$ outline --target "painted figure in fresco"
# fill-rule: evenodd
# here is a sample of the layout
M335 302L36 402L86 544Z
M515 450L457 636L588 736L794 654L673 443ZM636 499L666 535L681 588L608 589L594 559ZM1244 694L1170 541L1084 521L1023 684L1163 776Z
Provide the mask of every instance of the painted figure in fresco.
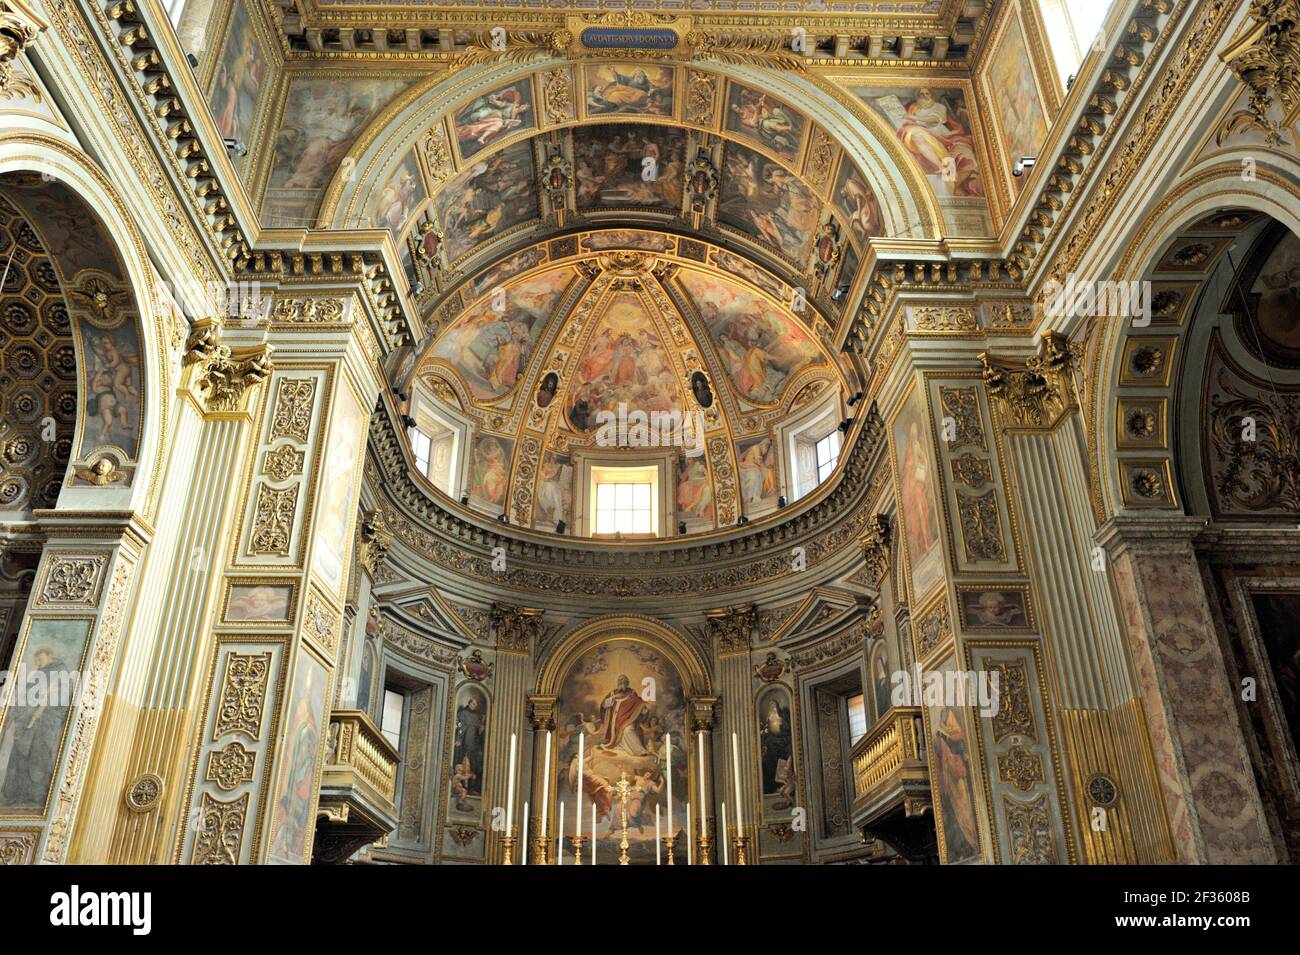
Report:
M680 466L677 499L679 511L683 516L708 520L712 520L714 511L712 496L712 490L707 467L702 456L685 459Z
M770 438L764 438L740 453L738 463L743 503L750 504L759 503L777 492L776 456L773 443Z
M918 556L928 553L938 540L939 534L936 517L930 498L930 473L928 461L918 423L912 420L908 427L908 436L904 450L901 470L904 488L903 499L907 532Z
M945 707L940 711L935 732L935 760L940 783L939 788L943 811L944 831L949 861L975 857L978 853L978 839L974 800L970 772L970 753L958 715L952 707Z
M930 88L920 88L914 101L906 105L906 119L898 130L899 139L919 161L928 175L956 175L950 186L954 195L969 196L982 196L984 192L972 135L960 117L958 100L949 105L950 97L936 97Z
M986 627L1011 627L1025 624L1024 609L1014 602L1007 599L1002 591L986 591L979 594L977 598L969 603L967 607L968 618L972 623Z
M64 727L69 707L58 698L45 704L12 707L6 715L4 733L0 741L0 754L8 754L0 764L4 771L3 781L0 785L0 804L9 807L44 807L58 756ZM64 685L67 667L51 647L43 646L34 651L30 667L26 674L30 687L44 686L52 690Z
M613 78L594 87L588 94L588 111L593 114L620 112L665 115L671 111L672 91L672 75L662 70L655 70L656 79L652 79L646 69L638 67L629 75L622 74L616 67L610 67L607 71Z
M789 708L781 705L775 696L769 696L760 727L760 757L764 795L777 795L782 797L782 804L775 808L788 808L794 803L785 801L793 796L793 792L786 794L785 789L792 788L793 776L793 756L792 733Z
M628 800L629 827L635 826L638 832L643 832L654 826L654 808L661 803L661 794L666 788L666 781L661 777L656 780L651 770L645 770L634 781Z
M840 193L840 204L848 216L850 228L862 239L882 234L882 223L879 205L871 188L861 179L856 170L851 170L844 180Z
M290 776L275 809L275 837L272 853L283 858L296 859L303 855L315 790L315 775L320 738L313 702L315 694L310 683L297 693L290 725L292 727L288 743L291 755L287 768ZM310 682L318 678L318 670L313 668L299 671L299 678L309 674Z
M543 409L547 408L554 399L558 386L558 377L556 373L552 372L545 376L539 388L537 396L537 403L538 407Z
M497 506L504 502L508 487L507 463L504 450L500 442L490 437L486 437L475 444L472 471L472 486L489 502Z
M517 88L511 87L478 99L456 117L456 130L458 138L462 143L475 143L479 149L486 146L524 124L524 115L530 108Z
M601 746L605 751L621 753L630 756L640 756L646 753L645 743L638 730L638 722L647 709L647 704L638 693L630 688L629 678L625 675L617 677L616 688L608 693L601 702L598 734Z
M741 87L738 91L739 102L732 102L731 109L740 131L745 131L778 152L795 153L799 147L802 124L797 122L795 117L785 106L761 91Z
M385 185L376 203L375 225L388 229L396 235L406 220L419 196L420 188L416 176L403 165Z
M680 203L684 172L685 136L681 130L659 127L597 126L575 133L574 144L578 206L585 209L598 205L629 205L672 208ZM645 159L653 159L655 175L647 177Z
M481 795L486 731L486 714L483 710L482 697L472 692L457 710L455 728L453 762L454 766L453 781L453 793L462 798Z
M692 392L699 406L706 409L712 406L714 398L706 376L701 372L697 371L691 375L690 383Z
M567 459L562 459L554 455L549 454L544 457L541 474L541 481L538 491L538 523L549 528L561 520L567 520L571 510L572 491L571 486L572 468Z
M512 146L477 163L447 187L439 197L439 207L450 258L457 258L481 239L536 214L535 184L533 180L533 164L527 143L518 147Z
M104 443L113 443L133 451L135 438L132 412L138 405L140 396L137 382L139 358L135 353L124 353L113 336L107 333L94 335L90 342L88 417L85 432L84 445L89 448Z
M212 112L218 128L223 138L240 140L254 118L259 92L264 79L265 65L247 22L242 16L242 10L238 10L232 21L229 44L218 66L212 97Z

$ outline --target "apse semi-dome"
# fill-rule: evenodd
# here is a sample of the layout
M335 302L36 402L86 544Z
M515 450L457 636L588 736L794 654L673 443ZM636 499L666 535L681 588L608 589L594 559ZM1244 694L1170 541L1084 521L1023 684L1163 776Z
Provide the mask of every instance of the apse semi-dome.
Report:
M463 309L434 330L414 366L410 383L410 436L417 466L442 492L480 511L537 530L603 537L598 499L635 501L643 514L635 532L622 516L623 536L705 531L766 515L816 488L835 471L845 399L853 393L852 370L833 347L831 326L804 292L726 248L664 232L620 227L586 232L516 254L463 285ZM602 491L602 484L638 486Z

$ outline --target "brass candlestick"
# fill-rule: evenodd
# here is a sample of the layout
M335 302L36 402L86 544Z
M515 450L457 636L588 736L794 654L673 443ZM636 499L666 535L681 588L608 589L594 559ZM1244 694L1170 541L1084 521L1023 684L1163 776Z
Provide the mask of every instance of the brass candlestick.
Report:
M712 843L707 833L702 833L697 840L698 864L707 866L712 864L711 849Z
M573 865L582 865L582 849L586 839L579 835L570 837L573 850L575 856Z
M675 865L674 855L675 835L663 836L663 842L667 852L667 865Z
M737 835L733 840L733 847L736 853L736 864L741 865L746 865L746 848L748 841L748 837L743 835Z
M503 861L503 865L513 865L512 854L515 842L515 836L507 834L501 839L504 856Z
M532 845L534 854L533 865L547 865L549 850L550 839L546 836L538 836L533 839Z
M621 772L620 780L616 787L617 794L622 797L621 820L622 835L620 845L620 852L619 865L624 866L629 865L628 850L629 846L628 837L628 800L631 788L626 772Z

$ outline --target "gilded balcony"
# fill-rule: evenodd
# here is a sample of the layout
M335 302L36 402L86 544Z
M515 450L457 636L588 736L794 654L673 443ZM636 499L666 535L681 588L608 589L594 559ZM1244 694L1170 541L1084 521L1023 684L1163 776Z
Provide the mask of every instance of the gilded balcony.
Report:
M382 734L367 714L358 710L332 711L330 723L330 749L323 769L313 861L319 864L341 864L363 847L383 840L398 826L398 811L396 803L398 769L400 758L398 751Z
M925 749L922 713L920 707L896 707L888 710L852 748L850 755L854 783L853 820L856 829L880 835L881 822L914 819L931 809L930 782Z

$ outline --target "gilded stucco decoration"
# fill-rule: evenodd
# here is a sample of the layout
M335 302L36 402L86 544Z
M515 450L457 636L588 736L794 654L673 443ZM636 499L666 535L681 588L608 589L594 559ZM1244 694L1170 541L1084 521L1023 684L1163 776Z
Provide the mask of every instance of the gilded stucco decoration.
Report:
M231 653L227 656L220 691L214 739L233 733L240 733L254 741L261 739L263 713L271 670L272 653L268 652L246 654Z

